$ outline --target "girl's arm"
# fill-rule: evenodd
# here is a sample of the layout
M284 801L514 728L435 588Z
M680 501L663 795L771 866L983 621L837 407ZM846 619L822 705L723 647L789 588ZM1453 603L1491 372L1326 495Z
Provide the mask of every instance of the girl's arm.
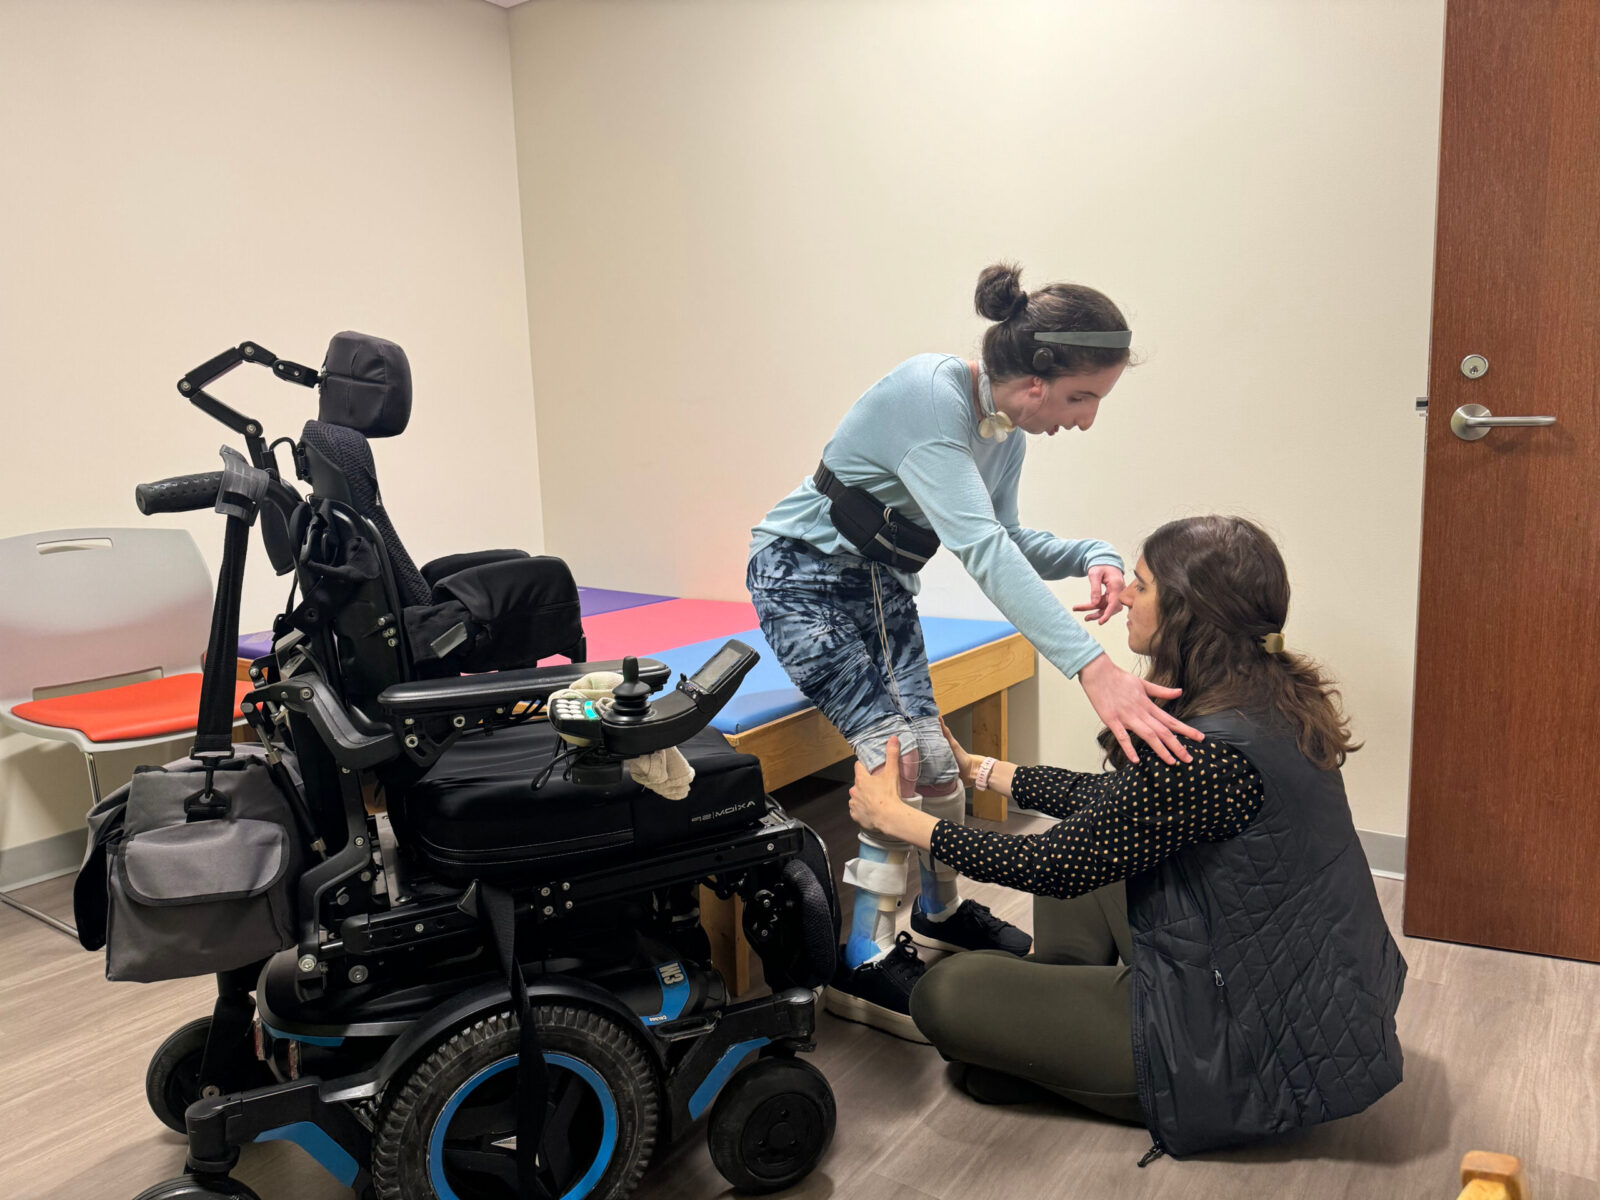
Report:
M1047 531L1034 530L1021 526L1018 508L1018 493L1023 456L1018 453L1000 477L993 495L994 510L997 519L1041 578L1048 580L1087 576L1092 567L1105 565L1124 572L1124 563L1114 547L1098 539L1063 539Z
M941 439L918 444L897 464L896 473L940 539L996 607L1052 665L1070 678L1104 651L1053 594L998 519L982 477L966 447Z

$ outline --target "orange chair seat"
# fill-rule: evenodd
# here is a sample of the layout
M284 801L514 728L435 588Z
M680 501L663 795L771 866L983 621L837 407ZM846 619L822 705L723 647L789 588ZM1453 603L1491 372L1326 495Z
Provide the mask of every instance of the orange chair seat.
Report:
M190 673L100 690L19 704L12 710L18 718L41 725L78 730L91 741L104 743L187 733L195 729L202 682L200 673ZM247 682L235 684L235 717L239 716L237 704L253 687Z

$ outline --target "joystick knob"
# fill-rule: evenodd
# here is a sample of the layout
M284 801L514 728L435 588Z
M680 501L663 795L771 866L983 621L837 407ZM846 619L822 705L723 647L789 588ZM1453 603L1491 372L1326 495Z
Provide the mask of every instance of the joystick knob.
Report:
M648 713L651 688L638 680L638 660L632 656L623 658L623 682L613 689L613 711L616 715L642 717Z

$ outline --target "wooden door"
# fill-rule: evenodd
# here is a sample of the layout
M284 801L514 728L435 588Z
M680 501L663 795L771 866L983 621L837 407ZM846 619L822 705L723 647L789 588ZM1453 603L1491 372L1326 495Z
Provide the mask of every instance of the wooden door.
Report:
M1449 0L1446 25L1443 110L1404 928L1408 934L1600 962L1600 69L1600 3L1595 0ZM1481 405L1497 416L1553 415L1548 428L1500 428L1473 442L1452 434L1451 416L1462 405ZM1461 365L1473 353L1487 359L1487 372L1471 379Z

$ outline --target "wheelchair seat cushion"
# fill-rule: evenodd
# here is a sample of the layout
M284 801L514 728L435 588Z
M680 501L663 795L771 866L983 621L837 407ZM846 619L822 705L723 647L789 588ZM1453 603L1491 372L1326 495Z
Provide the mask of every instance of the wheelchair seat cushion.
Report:
M734 751L717 731L706 729L679 746L697 774L687 798L672 802L628 780L609 786L578 785L564 779L561 765L536 792L532 784L563 744L547 724L540 722L462 739L445 752L424 779L410 786L401 799L403 838L428 870L447 881L488 880L514 883L548 871L605 866L663 847L694 843L758 824L767 811L760 760Z

